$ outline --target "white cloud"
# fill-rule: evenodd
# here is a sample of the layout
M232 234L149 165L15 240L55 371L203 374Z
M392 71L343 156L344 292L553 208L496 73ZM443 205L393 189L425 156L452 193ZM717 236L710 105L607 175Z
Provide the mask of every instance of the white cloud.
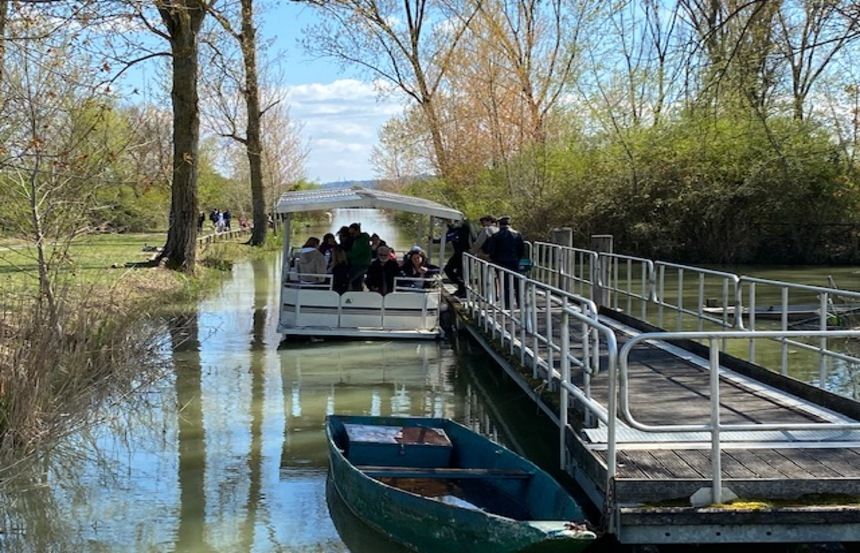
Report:
M289 86L286 91L292 118L304 125L303 134L312 147L307 161L307 172L310 178L323 182L335 180L356 180L373 178L374 174L369 159L372 148L376 144L379 127L392 116L401 112L405 104L401 97L388 93L380 96L379 91L390 92L390 88L377 83L352 79L341 79L328 83L312 83Z

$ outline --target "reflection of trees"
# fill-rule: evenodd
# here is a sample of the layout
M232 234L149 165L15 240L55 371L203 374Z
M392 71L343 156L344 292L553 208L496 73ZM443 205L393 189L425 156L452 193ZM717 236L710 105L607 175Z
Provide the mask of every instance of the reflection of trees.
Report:
M252 263L254 279L254 305L250 354L251 392L250 409L251 413L250 434L251 438L250 449L247 461L249 480L249 485L245 511L245 519L240 526L240 551L251 551L254 543L254 529L257 517L257 510L261 498L263 457L262 452L263 437L262 432L265 398L265 367L266 347L265 336L267 317L268 290L270 262L262 260Z
M205 550L205 493L204 485L205 469L205 437L201 399L201 367L197 312L177 316L171 325L170 331L176 376L176 395L179 408L178 425L178 477L180 488L180 516L176 539L176 551L185 551L193 549Z

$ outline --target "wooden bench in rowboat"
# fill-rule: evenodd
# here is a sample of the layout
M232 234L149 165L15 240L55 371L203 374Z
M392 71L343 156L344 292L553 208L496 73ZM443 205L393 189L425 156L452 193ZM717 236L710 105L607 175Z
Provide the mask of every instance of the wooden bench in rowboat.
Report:
M515 469L454 468L435 468L413 467L382 466L358 465L355 467L366 475L375 478L426 478L449 479L472 479L493 478L516 479L528 479L535 475L534 471L527 471Z

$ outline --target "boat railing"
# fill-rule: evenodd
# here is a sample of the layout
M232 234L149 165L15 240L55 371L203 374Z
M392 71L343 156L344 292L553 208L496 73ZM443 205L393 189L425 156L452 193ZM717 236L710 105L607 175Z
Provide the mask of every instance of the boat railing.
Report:
M333 274L301 273L292 271L285 281L284 286L290 288L312 289L323 290L332 290Z
M435 275L428 277L412 277L396 276L394 279L394 291L404 292L427 293L436 293L441 294L442 283L442 279L440 275Z
M834 432L860 431L860 423L847 417L822 410L816 413L817 417L829 421L810 423L722 423L720 417L720 344L726 341L757 339L794 339L805 337L860 339L860 331L759 331L739 331L689 332L662 332L641 334L630 338L619 351L617 365L609 365L610 388L608 406L607 430L608 477L610 481L615 475L617 445L615 429L620 423L618 416L619 410L627 426L644 433L661 433L673 435L677 441L701 440L691 433L700 433L711 443L711 457L712 503L722 502L721 450L728 433L736 433L731 438L734 446L743 441L759 443L766 440L783 442L788 441L819 441ZM709 376L709 394L710 412L707 422L674 424L647 424L637 420L631 410L629 365L631 352L639 344L645 342L670 342L676 340L705 340L709 347L709 359L705 367ZM618 409L614 408L615 394L612 388L616 378L614 374L617 366L618 375ZM667 411L667 416L674 417L676 413ZM860 359L853 358L853 362L860 363ZM760 433L771 432L770 437Z

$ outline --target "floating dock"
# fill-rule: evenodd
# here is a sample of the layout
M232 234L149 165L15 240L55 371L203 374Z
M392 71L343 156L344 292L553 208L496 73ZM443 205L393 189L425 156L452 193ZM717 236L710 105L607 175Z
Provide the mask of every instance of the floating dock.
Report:
M756 298L775 294L786 307L792 295L825 307L835 300L857 304L860 293L740 277L731 274L537 242L531 245L535 268L527 278L468 255L465 259L467 298L445 297L455 312L457 325L476 341L559 428L560 464L580 485L601 517L599 529L626 544L761 543L860 542L860 403L846 389L832 390L860 369L860 359L844 349L846 340L860 340L860 332L829 328L825 308L815 330L791 330L788 311L766 329L755 325ZM713 292L719 297L719 313L706 310Z

